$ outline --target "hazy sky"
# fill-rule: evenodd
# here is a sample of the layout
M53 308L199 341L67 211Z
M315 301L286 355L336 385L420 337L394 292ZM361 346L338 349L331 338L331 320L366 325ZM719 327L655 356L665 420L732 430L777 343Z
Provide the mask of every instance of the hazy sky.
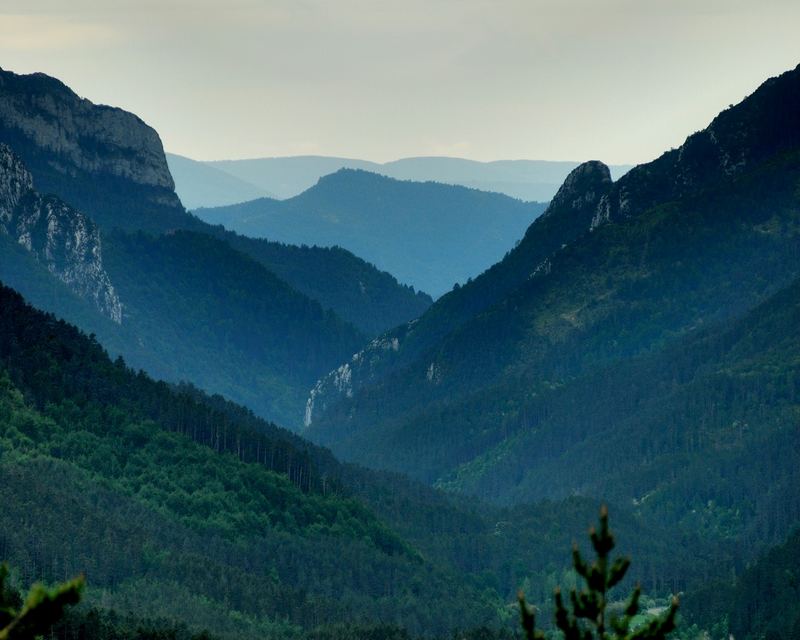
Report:
M640 162L681 143L687 134L704 126L718 111L748 94L765 78L800 64L800 0L573 1L565 0L223 0L0 0L0 66L18 72L42 71L61 79L86 98L132 110L158 130L168 150L201 159L307 154L341 155L376 160L416 155L455 155L483 160L515 158Z

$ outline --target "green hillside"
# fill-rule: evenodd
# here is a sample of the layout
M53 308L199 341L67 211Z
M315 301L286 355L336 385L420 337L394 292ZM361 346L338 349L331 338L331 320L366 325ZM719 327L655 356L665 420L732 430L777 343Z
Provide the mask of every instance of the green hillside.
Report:
M515 624L514 596L520 585L544 604L555 581L569 581L569 540L592 518L598 502L584 498L502 509L448 495L397 476L340 464L327 452L229 402L186 387L174 388L109 359L96 342L65 323L31 308L11 289L0 288L0 463L2 502L0 548L26 581L58 579L84 571L89 585L87 605L143 618L157 618L224 637L286 637L335 623L399 625L410 633L449 633L452 629L486 625L496 629ZM729 551L692 538L693 552L672 546L670 528L642 520L621 506L614 509L624 549L638 557L634 575L653 594L667 594L709 575L722 575L731 562Z

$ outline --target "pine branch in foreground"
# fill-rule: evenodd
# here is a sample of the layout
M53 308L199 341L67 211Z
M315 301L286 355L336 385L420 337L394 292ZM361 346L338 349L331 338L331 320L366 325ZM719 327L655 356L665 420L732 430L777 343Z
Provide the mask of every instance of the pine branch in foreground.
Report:
M67 606L76 604L80 599L84 583L83 577L79 577L50 589L40 584L34 584L23 603L18 594L7 586L8 566L3 563L0 567L0 640L33 640L44 633L61 618Z
M630 559L620 557L611 562L610 555L615 546L614 538L609 529L607 508L603 506L600 511L599 529L590 528L589 535L596 557L590 565L583 559L576 544L572 547L573 568L586 584L579 593L575 588L570 591L568 605L564 600L561 591L557 588L554 595L556 627L563 632L565 640L662 640L674 629L679 600L674 597L666 613L661 616L635 629L631 628L634 617L639 613L640 585L634 588L621 615L608 615L608 592L623 579L630 565ZM520 592L519 597L522 626L527 640L545 640L544 632L536 628L535 614L526 603L524 594Z

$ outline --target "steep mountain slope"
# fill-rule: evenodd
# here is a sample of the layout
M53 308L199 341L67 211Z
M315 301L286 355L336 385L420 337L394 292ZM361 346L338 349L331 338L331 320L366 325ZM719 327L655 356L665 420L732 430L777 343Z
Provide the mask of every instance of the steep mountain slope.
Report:
M779 541L800 519L800 501L794 488L800 483L800 442L796 424L800 409L800 340L796 330L800 322L800 279L740 319L701 331L659 352L604 368L526 401L517 416L504 425L508 435L501 444L457 470L450 478L450 487L515 500L523 500L574 493L601 494L620 502L637 501L642 511L693 526L701 525L708 533L734 537L744 544ZM616 459L613 471L603 471L610 458Z
M425 157L405 158L384 163L344 158L317 156L297 156L215 161L204 163L272 193L279 199L291 198L310 188L323 176L336 172L343 168L360 169L400 180L431 181L500 193L526 201L547 201L551 199L570 171L580 164L576 162L525 160L506 160L485 162L449 157ZM631 168L628 164L611 166L612 175L617 178ZM215 206L209 203L202 206Z
M526 579L531 595L546 592L549 582L564 576L569 538L590 518L597 505L585 499L504 511L458 500L401 478L338 464L329 453L219 398L210 398L190 388L174 389L109 359L95 341L66 324L27 306L15 292L0 286L0 494L2 501L0 547L26 577L50 580L65 573L87 572L90 603L146 617L159 616L226 637L295 637L303 629L338 622L393 622L413 633L448 633L456 627L502 624L515 588ZM701 545L686 554L668 542L671 533L618 509L617 529L628 541L623 545L640 559L635 575L656 592L679 588L709 571L708 550Z
M800 530L797 530L783 543L766 552L733 583L715 583L687 598L684 610L688 621L695 625L688 631L712 630L712 637L732 636L747 640L761 638L787 639L800 637L800 542Z
M331 309L341 318L370 337L419 317L433 302L430 296L407 285L400 284L394 276L377 268L346 250L336 247L297 246L247 237L220 228L211 230L216 236L224 240L234 248L256 260L296 289L322 305L325 309Z
M175 154L167 153L166 158L170 172L175 182L175 190L184 207L192 209L202 206L210 207L227 205L251 200L262 197L274 197L270 193L208 164Z
M575 223L576 235L548 255L536 255L524 241L501 264L433 306L419 322L387 336L319 384L311 398L311 434L344 456L410 472L429 481L449 479L475 464L466 476L481 477L484 466L495 470L466 488L502 499L546 493L536 469L554 468L537 458L537 425L547 417L550 399L583 378L639 354L656 351L680 337L747 312L800 275L800 67L766 83L742 103L725 111L703 132L690 137L684 146L634 170L612 185L605 172L589 164L581 170L589 182L575 193L569 185L550 211L532 225L526 237L534 237L547 221L563 232ZM567 443L555 494L590 491L592 486L562 478L589 461L579 439L594 422L590 415L582 431L569 419L552 426ZM579 405L616 407L612 400L620 391L597 384L581 387L588 396L566 396ZM669 471L675 461L666 445L653 456ZM446 306L478 310L466 320L447 312ZM699 409L681 416L684 429L704 416ZM487 305L481 291L503 293ZM774 448L783 436L778 428L767 442ZM621 472L616 487L633 482ZM574 184L582 174L576 172L569 181ZM611 414L609 428L618 422Z
M222 224L240 233L253 237L265 237L289 243L345 247L393 274L401 281L437 296L478 273L502 257L544 208L542 204L521 202L504 196L448 185L399 181L363 171L345 169L323 178L312 188L287 201L264 199L227 207L197 210L197 215L209 222Z
M186 230L158 237L111 232L102 239L92 220L52 196L43 197L33 190L31 175L5 145L0 148L0 228L4 236L0 275L48 308L57 310L99 336L113 352L122 354L137 366L173 381L192 379L202 386L248 403L255 411L296 426L300 422L306 391L319 375L356 350L365 340L361 333L285 283L257 262L213 237Z
M179 231L159 237L118 233L107 236L107 267L125 303L124 320L136 328L140 341L122 352L133 364L171 381L188 380L252 407L256 411L293 427L299 423L305 388L314 381L316 372L331 367L342 354L352 353L365 340L358 331L284 283L257 262L233 250L228 244L200 233Z
M35 575L84 571L105 603L151 615L162 614L227 635L243 637L279 636L296 628L352 615L381 620L391 608L381 601L410 589L414 576L428 574L421 588L431 596L458 588L457 582L430 566L425 567L412 549L355 500L334 494L324 495L305 455L285 441L244 430L222 414L107 359L98 346L70 327L26 307L16 295L4 288L1 296L0 407L2 440L3 554ZM420 608L402 620L419 631L440 624ZM463 594L472 604L479 595L468 588ZM494 612L484 604L478 621Z

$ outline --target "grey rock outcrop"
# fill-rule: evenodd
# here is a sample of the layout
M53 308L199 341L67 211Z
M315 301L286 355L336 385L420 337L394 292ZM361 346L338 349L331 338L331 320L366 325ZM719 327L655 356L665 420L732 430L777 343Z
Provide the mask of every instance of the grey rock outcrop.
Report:
M81 297L91 300L100 311L117 323L122 323L122 304L103 266L100 235L96 226L90 219L54 196L42 196L34 190L32 177L20 160L6 144L0 144L0 233L10 236L28 251L54 275Z
M574 217L578 213L596 209L600 201L610 190L613 185L609 167L600 161L586 161L571 171L551 201L543 216L549 216L566 213Z

